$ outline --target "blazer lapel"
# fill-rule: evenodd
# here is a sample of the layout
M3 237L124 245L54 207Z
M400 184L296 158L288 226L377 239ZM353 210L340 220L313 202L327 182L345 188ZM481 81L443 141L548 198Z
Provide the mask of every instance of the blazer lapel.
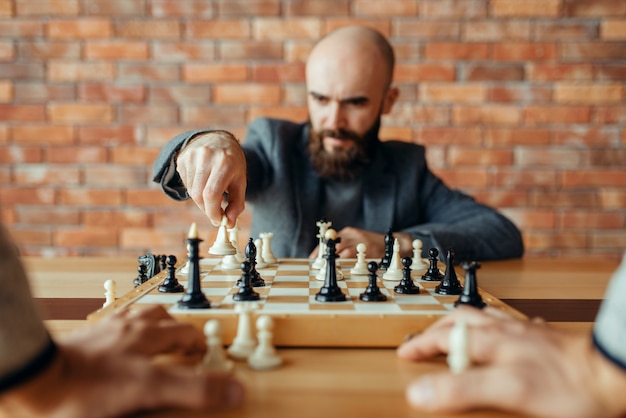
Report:
M376 153L375 159L370 167L365 171L363 188L364 194L364 215L365 223L369 229L383 233L393 226L397 188L397 182L392 171L387 169L387 163L379 148L379 152Z

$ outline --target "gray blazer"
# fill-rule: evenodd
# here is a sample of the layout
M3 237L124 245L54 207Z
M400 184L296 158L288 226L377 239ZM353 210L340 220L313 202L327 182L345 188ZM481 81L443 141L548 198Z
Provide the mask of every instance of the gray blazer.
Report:
M363 176L363 211L366 229L384 234L390 227L393 232L407 232L423 241L425 253L430 247L438 247L442 256L448 248L454 248L457 261L515 258L523 255L523 245L520 233L513 223L490 207L478 203L465 194L450 189L427 168L424 147L399 141L386 141L378 144L374 160ZM256 237L261 232L273 232L272 248L277 257L306 257L318 243L316 221L323 216L332 221L332 214L319 214L322 185L311 166L307 155L308 125L261 117L250 124L243 146L248 166L246 200L252 211L252 234ZM154 181L159 182L166 193L174 199L183 200L189 197L175 169L174 154L191 138L202 131L190 131L176 136L163 148L154 165Z

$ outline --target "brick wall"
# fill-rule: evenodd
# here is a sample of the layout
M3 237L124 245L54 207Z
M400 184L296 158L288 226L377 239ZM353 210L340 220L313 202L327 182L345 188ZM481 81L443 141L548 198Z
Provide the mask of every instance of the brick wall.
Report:
M300 121L306 117L303 62L316 38L339 26L354 23L371 25L390 37L398 56L396 79L402 95L393 113L385 119L381 136L426 144L432 168L449 183L502 210L522 228L529 255L619 257L626 245L626 0L67 0L0 0L0 214L25 254L64 255L137 255L149 249L157 253L185 253L181 243L191 221L198 221L208 241L213 232L194 205L171 202L149 181L151 164L161 145L174 134L188 128L212 126L230 129L243 137L248 122L261 114ZM242 218L244 237L250 217Z

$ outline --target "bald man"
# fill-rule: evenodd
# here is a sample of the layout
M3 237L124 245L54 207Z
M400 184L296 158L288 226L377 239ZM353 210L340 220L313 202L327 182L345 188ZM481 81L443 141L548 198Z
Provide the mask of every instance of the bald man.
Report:
M448 248L454 248L458 260L482 260L520 257L523 252L521 234L510 221L490 207L479 204L467 195L450 189L428 169L423 146L396 141L380 141L378 134L382 115L391 111L399 93L392 83L394 56L391 46L381 34L369 28L350 26L333 31L315 45L306 64L309 120L303 123L264 118L252 121L242 145L227 131L210 129L185 132L172 139L162 150L154 166L154 181L159 182L167 195L178 200L192 199L216 226L225 215L232 227L247 202L252 209L252 235L257 236L261 232L273 232L272 249L279 258L315 256L318 244L316 221L323 218L329 219L343 240L337 246L339 257L355 257L357 243L366 243L368 257L382 257L384 253L384 233L390 229L399 240L402 255L410 255L412 240L421 238L425 251L436 246L443 255Z

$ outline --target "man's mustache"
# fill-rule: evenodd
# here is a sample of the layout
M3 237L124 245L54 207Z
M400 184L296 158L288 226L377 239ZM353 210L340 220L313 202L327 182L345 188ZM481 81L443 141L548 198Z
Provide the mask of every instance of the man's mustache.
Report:
M361 137L353 131L342 129L337 130L322 130L319 135L321 138L330 137L342 140L347 140L358 141Z

